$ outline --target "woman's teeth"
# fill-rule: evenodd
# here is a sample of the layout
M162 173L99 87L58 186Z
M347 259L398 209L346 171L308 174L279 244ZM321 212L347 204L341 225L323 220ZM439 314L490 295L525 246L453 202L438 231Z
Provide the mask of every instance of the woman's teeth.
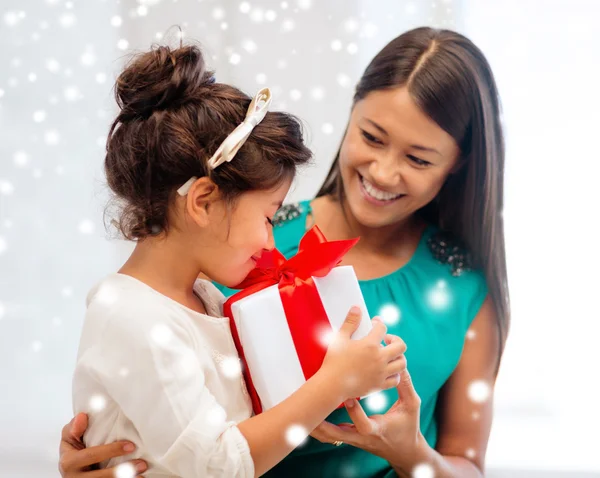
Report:
M380 190L361 176L360 179L363 185L365 190L368 194L368 195L377 200L382 201L389 201L397 199L404 194L394 194Z

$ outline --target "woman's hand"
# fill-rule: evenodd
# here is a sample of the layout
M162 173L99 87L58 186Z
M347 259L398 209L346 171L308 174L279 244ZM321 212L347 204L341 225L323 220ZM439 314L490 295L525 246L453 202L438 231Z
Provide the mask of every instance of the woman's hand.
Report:
M425 441L420 431L420 407L421 401L414 388L408 371L404 369L401 373L400 381L397 387L399 397L397 401L385 414L368 417L359 402L354 399L345 401L346 408L353 423L336 425L324 422L310 435L322 442L331 443L340 441L349 445L354 446L386 459L390 464L401 463L403 468L411 469L418 463L421 450Z
M116 468L127 466L135 470L135 477L147 470L147 464L142 460L135 460L113 467L100 470L97 465L106 460L132 453L135 449L135 445L127 441L120 441L105 445L86 448L82 439L88 424L88 416L82 413L74 417L68 424L63 427L60 448L59 470L63 478L114 478L116 474Z

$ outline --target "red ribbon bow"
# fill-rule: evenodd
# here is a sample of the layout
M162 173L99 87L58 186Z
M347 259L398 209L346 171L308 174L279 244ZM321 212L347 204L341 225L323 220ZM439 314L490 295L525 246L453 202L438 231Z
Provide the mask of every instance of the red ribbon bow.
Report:
M233 339L244 366L244 375L255 413L260 413L262 409L258 395L253 385L231 311L231 305L235 302L270 286L277 284L288 324L305 378L308 379L318 371L326 354L327 346L321 338L322 331L331 327L317 289L312 277L324 277L338 264L346 253L357 243L359 239L344 240L328 242L318 227L314 226L305 234L299 245L299 252L288 260L276 249L263 253L254 270L235 289L244 289L231 297L224 303L224 314L229 317Z

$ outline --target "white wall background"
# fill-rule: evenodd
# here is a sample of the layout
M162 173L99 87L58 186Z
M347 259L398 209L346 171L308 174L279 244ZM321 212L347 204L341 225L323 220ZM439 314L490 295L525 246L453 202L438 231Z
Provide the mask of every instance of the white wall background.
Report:
M117 268L131 246L107 240L102 221L105 194L102 171L104 141L115 107L111 97L111 83L130 51L145 50L164 33L176 44L177 31L168 27L179 23L188 37L202 42L220 81L233 83L252 93L265 83L274 89L276 108L289 110L304 119L317 164L302 174L289 199L307 198L315 193L327 170L345 127L355 82L370 59L389 40L409 28L426 24L457 29L471 37L485 52L494 69L503 101L508 149L505 217L513 310L513 326L497 388L496 415L488 456L489 468L510 470L501 476L534 476L532 470L554 470L558 476L575 476L574 471L600 472L597 432L600 425L596 389L596 355L600 318L596 295L600 289L598 249L598 205L600 78L599 2L595 0L439 0L417 1L395 0L257 0L249 2L205 0L1 0L0 15L0 476L56 476L56 450L61 426L71 417L70 381L84 310L84 295L95 281Z

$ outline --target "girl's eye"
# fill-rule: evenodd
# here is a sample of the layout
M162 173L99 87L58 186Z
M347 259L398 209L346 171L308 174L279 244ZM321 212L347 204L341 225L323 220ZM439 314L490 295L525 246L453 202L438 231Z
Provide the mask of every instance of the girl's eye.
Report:
M380 145L384 144L377 138L366 131L365 130L361 130L363 136L368 142L373 143Z
M427 161L421 159L411 155L407 155L408 158L414 163L419 166L427 166L431 165L431 163Z
M267 221L272 227L273 225L273 221L272 219L267 217Z

